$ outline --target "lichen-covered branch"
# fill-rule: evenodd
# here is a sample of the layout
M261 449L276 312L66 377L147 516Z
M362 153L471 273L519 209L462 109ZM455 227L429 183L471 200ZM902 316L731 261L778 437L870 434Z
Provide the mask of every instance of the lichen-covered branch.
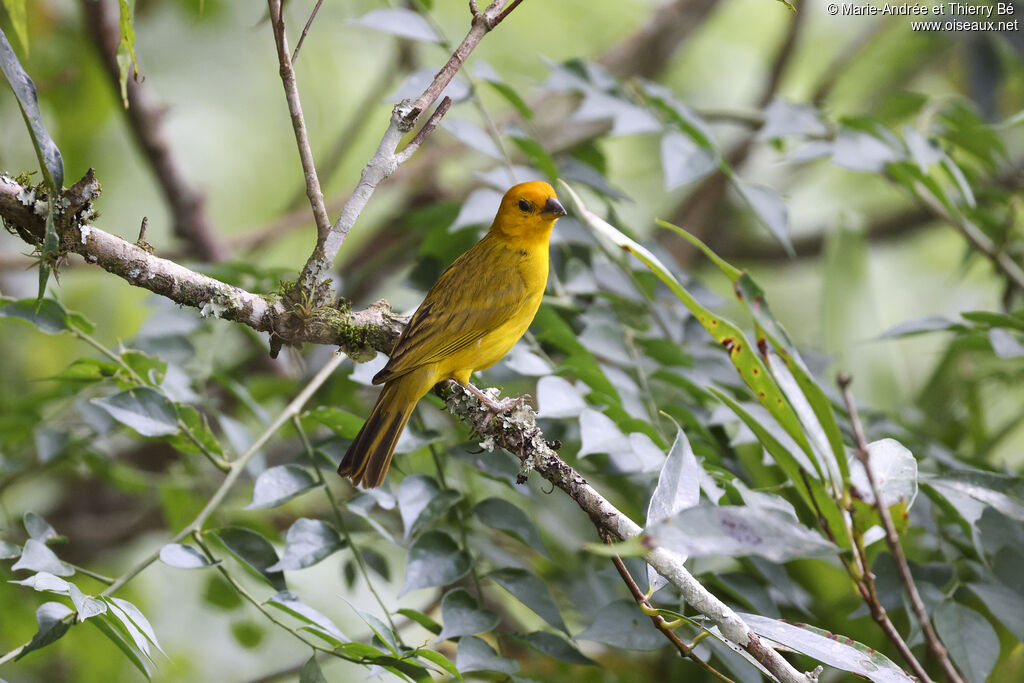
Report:
M558 455L536 424L534 410L525 404L489 420L490 412L472 393L451 382L445 399L447 411L469 424L480 436L484 448L502 447L517 456L521 463L521 478L533 470L572 498L589 517L597 528L621 540L639 535L643 529L614 506L590 485L588 481ZM642 558L678 589L686 603L715 623L725 637L742 647L784 683L807 683L813 678L798 671L776 651L762 642L734 611L704 587L684 566L684 558L669 549L657 547L647 552Z
M283 287L281 292L270 295L256 294L187 268L173 261L156 256L145 243L133 243L101 229L90 223L94 216L92 202L100 194L100 184L91 169L84 178L63 193L56 214L61 254L78 253L88 263L94 264L134 285L168 298L178 304L197 308L204 317L209 315L244 324L256 330L269 333L281 344L315 343L337 345L355 358L365 357L379 351L388 352L400 334L405 321L393 314L385 301L360 311L351 311L344 302L309 307L294 287ZM44 216L48 199L39 189L0 174L0 218L7 227L30 245L38 246L45 232Z

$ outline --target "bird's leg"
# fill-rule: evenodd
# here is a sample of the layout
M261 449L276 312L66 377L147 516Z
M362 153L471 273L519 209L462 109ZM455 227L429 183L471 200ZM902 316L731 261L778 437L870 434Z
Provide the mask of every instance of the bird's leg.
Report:
M485 419L483 426L486 427L495 415L515 408L525 403L527 396L522 396L515 398L506 398L496 401L471 383L467 382L463 387L478 398L481 402L488 410L489 414Z

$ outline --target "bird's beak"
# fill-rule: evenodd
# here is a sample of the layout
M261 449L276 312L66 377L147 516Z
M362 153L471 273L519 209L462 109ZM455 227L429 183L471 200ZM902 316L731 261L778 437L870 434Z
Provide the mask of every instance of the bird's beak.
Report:
M553 214L555 218L567 215L567 213L565 209L555 196L554 198L553 196L548 198L541 213L548 214Z

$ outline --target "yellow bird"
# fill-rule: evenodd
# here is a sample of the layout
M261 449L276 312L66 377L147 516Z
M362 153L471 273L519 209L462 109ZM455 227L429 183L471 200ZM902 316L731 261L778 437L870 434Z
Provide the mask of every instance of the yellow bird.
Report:
M370 488L383 484L396 444L419 399L436 384L451 378L468 388L495 414L514 406L515 400L494 401L468 383L473 372L494 366L526 332L538 309L547 284L549 239L555 221L566 213L550 184L540 181L517 184L506 192L488 233L441 274L411 319L392 352L389 362L373 379L373 384L385 384L371 413L342 460L337 473L351 478L354 484Z

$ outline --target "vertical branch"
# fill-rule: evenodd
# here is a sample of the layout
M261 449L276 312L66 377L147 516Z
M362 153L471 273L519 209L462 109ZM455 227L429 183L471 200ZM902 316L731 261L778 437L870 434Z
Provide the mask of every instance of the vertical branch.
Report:
M127 80L127 97L129 105L124 113L131 133L153 173L164 199L173 217L173 233L187 244L188 250L192 255L207 261L222 261L227 255L227 249L217 238L210 219L205 209L205 200L201 192L189 183L179 161L173 154L163 128L164 109L154 100L146 87L133 78ZM109 81L115 90L119 89L119 69L116 52L121 37L117 17L112 13L107 0L80 0L89 36L101 60Z
M484 10L474 13L470 30L424 92L413 101L403 101L394 108L389 125L383 136L376 152L364 167L359 181L342 210L337 220L308 259L300 277L300 284L309 292L333 263L343 244L378 185L395 172L400 164L412 156L426 134L435 126L448 107L443 101L417 136L401 152L397 151L403 136L412 129L422 113L431 107L464 64L466 59L487 33L500 23L522 0L514 0L506 9L506 0L495 0ZM281 0L268 0L273 4Z
M874 496L875 504L884 528L886 543L896 562L901 580L914 612L919 622L930 653L942 668L949 681L956 683L963 683L963 679L956 670L948 656L948 652L932 626L899 541L898 535L889 510L882 497L882 492L871 466L867 443L863 429L850 388L852 380L848 375L840 374L837 379L848 412L856 443L856 455L863 466Z
M281 0L268 0L270 19L275 39L280 67L280 74L285 92L290 115L305 179L306 193L311 205L318 232L318 247L330 230L330 222L326 209L310 146L286 35Z

